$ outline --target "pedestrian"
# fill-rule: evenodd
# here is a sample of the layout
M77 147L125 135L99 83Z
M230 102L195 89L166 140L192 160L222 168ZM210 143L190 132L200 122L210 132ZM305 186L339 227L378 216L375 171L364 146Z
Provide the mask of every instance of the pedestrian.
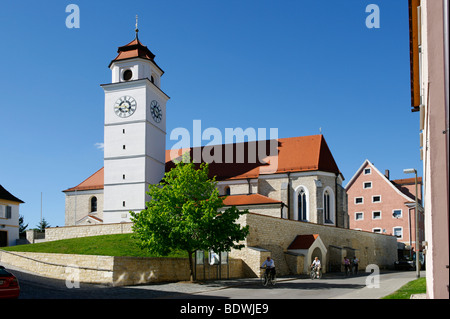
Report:
M354 256L353 261L354 274L356 275L358 273L358 269L359 259Z
M345 273L346 276L349 275L350 267L350 260L346 257L344 257L344 261Z

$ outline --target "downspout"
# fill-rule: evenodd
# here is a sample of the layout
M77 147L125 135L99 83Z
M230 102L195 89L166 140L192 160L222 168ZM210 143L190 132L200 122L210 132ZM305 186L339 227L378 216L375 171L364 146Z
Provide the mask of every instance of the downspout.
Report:
M288 179L287 194L287 201L288 201L287 206L288 210L287 208L288 215L287 213L287 219L291 219L291 200L290 201L291 196L290 195L291 191L291 187L290 172L287 172Z
M336 173L335 184L335 224L337 228L338 226L338 214L337 205L338 193L337 195L338 191L337 186L338 173Z

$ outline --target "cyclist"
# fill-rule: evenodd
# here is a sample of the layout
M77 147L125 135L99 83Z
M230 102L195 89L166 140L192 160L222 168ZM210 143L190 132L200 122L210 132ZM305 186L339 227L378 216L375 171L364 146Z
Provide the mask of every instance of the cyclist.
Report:
M266 261L262 264L262 268L266 268L266 273L269 273L267 274L272 276L271 277L272 281L274 279L276 274L274 260L269 256Z
M311 268L314 268L314 271L319 271L321 268L321 263L318 257L315 257L315 258L311 265Z

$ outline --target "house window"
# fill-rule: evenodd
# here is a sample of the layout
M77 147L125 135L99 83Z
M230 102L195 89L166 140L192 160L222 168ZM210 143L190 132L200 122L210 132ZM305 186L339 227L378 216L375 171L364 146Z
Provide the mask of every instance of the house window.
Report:
M371 174L371 168L365 168L364 171L364 175L368 175Z
M381 233L381 228L373 228L372 231L374 233Z
M355 215L355 220L363 220L364 214L363 212L356 212Z
M381 196L379 195L375 195L377 196L372 196L372 202L375 203L381 202Z
M394 227L393 230L393 235L397 237L398 238L402 238L403 236L403 231L402 227Z
M381 219L381 211L375 211L373 212L372 213L372 219Z
M96 212L97 210L97 196L96 198L95 196L91 198L90 203L90 212L93 213L91 212Z
M356 197L355 200L355 204L363 204L363 197Z
M372 182L364 182L363 187L364 189L368 189L372 188Z
M306 221L307 219L307 197L304 189L302 187L298 195L298 219L302 221Z
M402 210L400 209L396 209L394 210L393 211L393 218L401 218L402 216Z

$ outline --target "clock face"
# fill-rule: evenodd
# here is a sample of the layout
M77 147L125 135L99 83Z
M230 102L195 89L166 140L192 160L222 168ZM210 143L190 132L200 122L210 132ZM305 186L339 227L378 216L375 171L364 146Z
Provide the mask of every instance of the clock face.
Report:
M123 118L131 116L135 111L137 106L137 103L133 97L129 96L123 96L118 99L114 105L114 110L117 116Z
M159 104L156 100L153 100L150 105L150 111L153 118L155 122L159 123L162 119L162 112L161 108Z

